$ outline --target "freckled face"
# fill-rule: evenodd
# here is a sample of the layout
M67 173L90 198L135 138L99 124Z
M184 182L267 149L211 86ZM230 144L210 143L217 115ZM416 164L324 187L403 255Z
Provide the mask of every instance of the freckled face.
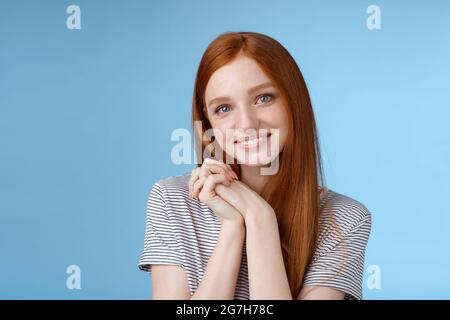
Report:
M255 60L241 55L231 62L215 71L208 82L205 93L206 112L220 147L230 156L237 159L238 163L257 166L269 163L280 153L286 140L288 128L288 118L284 102L279 91L274 84L259 66Z

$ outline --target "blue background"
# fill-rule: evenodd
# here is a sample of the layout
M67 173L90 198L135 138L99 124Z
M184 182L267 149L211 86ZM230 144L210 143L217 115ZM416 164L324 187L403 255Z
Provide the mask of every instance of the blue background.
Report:
M381 290L369 290L364 281L364 296L368 299L450 298L450 220L448 200L450 193L450 96L449 92L450 56L450 3L446 1L150 1L8 1L0 0L0 298L57 299L150 299L151 278L136 267L143 246L146 198L153 183L158 179L191 171L192 165L173 165L169 154L176 143L169 138L175 128L191 128L191 102L194 78L200 58L210 41L224 31L254 31L268 34L282 43L297 60L309 87L317 120L328 187L361 201L373 213L373 228L366 255L366 266L377 265L381 270ZM66 268L73 263L81 267L81 290L68 290ZM81 30L68 30L66 9L71 3L81 7ZM366 9L371 3L381 7L381 30L368 30Z

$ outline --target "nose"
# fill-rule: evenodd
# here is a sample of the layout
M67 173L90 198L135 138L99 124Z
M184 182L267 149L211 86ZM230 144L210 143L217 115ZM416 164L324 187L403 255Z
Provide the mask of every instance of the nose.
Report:
M246 107L242 106L244 107L238 108L238 118L236 124L236 128L242 129L243 130L254 129L258 128L259 122L259 121L255 112L249 108L245 106Z

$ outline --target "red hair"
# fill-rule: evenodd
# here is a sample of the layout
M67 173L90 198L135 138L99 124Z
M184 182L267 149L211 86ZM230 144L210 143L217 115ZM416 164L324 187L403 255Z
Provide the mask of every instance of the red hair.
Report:
M292 295L295 300L303 285L304 277L315 250L317 242L319 225L319 209L320 189L319 182L323 184L323 173L313 111L307 87L300 70L294 59L282 45L272 38L262 34L250 32L228 32L219 36L208 46L200 62L195 81L193 100L192 121L202 121L201 130L194 132L196 142L202 141L202 157L206 147L210 142L203 139L204 132L212 127L206 115L205 92L209 79L216 70L229 63L241 54L255 60L262 69L278 88L284 100L289 122L287 139L279 156L279 171L271 176L261 195L273 208L277 217L284 262ZM240 165L233 162L232 167L240 177Z

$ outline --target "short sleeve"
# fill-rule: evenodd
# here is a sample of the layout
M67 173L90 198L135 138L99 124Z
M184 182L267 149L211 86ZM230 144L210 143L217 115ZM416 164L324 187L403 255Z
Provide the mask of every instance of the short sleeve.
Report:
M356 300L362 299L362 285L365 251L371 228L371 214L367 209L362 208L365 213L360 220L345 233L339 241L329 249L314 257L307 271L303 285L327 286L341 291L345 293L345 299Z
M152 188L151 192L149 193L146 210L146 223L144 243L144 248L139 259L138 266L140 270L151 273L151 264L177 265L184 267L182 255L179 249L179 245L175 235L174 225L171 223L164 197L163 190L156 182Z

